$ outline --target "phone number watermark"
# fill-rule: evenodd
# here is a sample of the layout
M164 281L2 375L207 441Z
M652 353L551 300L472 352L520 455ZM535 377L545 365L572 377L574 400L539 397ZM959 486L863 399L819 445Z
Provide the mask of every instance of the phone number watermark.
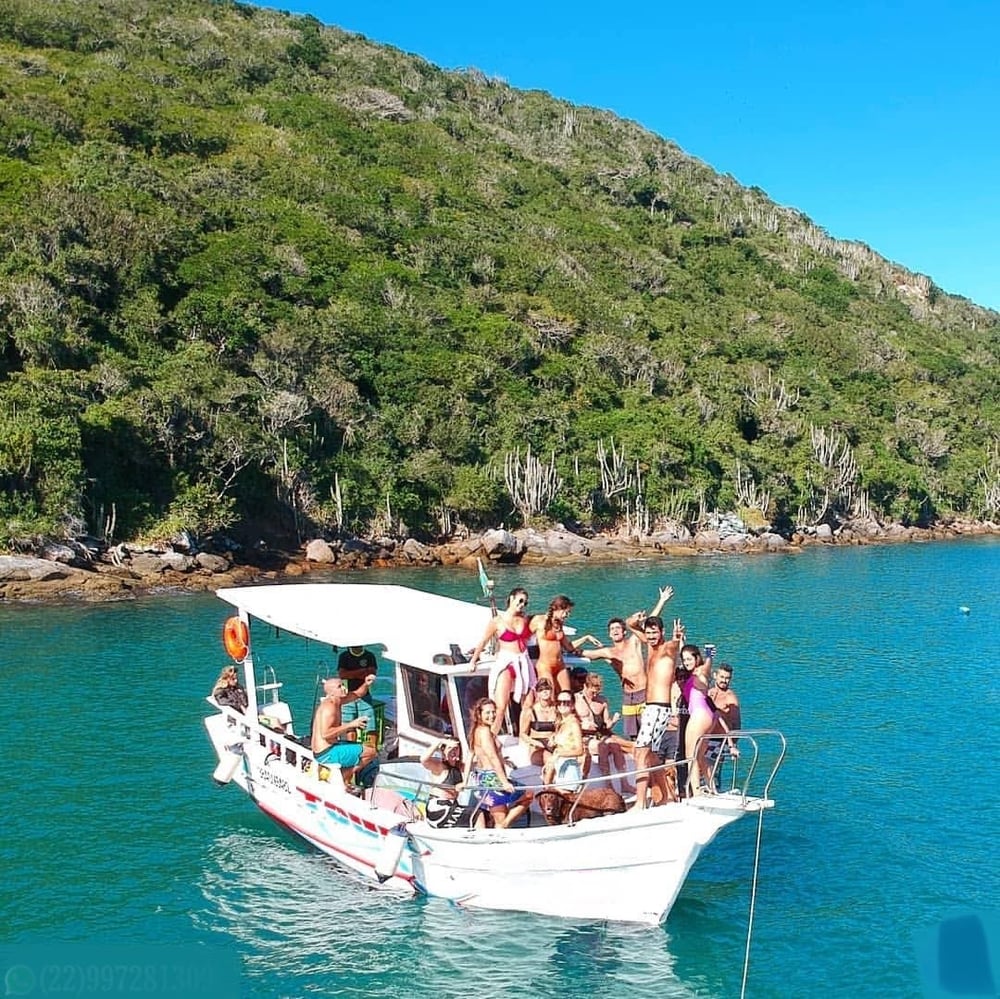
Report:
M52 943L23 945L0 945L0 967L2 971L3 997L60 996L100 996L189 997L193 999L226 999L239 996L240 964L236 954L216 947L136 945L120 946Z

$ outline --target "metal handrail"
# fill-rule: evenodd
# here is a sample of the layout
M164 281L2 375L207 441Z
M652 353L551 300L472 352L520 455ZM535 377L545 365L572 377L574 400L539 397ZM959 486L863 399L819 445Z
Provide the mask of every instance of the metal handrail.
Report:
M761 758L761 752L759 742L760 737L776 738L780 744L780 750L764 783L760 796L763 800L769 800L770 789L777 773L783 763L787 750L787 741L783 733L775 729L739 729L724 733L711 733L699 737L695 747L695 756L703 743L737 741L743 740L750 743L753 749L753 753L740 789L735 786L730 790L739 790L741 797L744 801L749 797L748 791ZM713 765L709 778L714 781L724 757L721 751ZM739 759L743 760L742 750Z
M443 784L439 781L427 780L399 774L385 775L386 779L381 786L383 790L392 790L389 781L413 785L415 787L413 801L419 804L426 804L430 799L432 789L455 790L454 786ZM482 809L482 800L474 802L475 806L469 814L469 828L471 829L476 818ZM374 790L379 787L379 780L383 775L379 771L373 780L372 787L373 793L370 799L370 807L375 810L378 806L375 801ZM426 788L428 792L425 797L421 797Z
M702 736L696 745L696 753L702 741L717 738L739 740L752 746L753 751L744 779L726 793L737 792L742 805L752 796L748 793L761 759L761 751L759 741L762 737L775 738L780 742L780 751L769 772L759 796L763 800L768 800L773 780L786 755L787 743L783 734L777 729L741 729L722 735ZM447 790L453 787L434 780L400 774L384 774L378 772L371 787L392 790L392 785L410 785L413 789L413 802L424 803L430 799L433 789ZM566 824L575 824L575 812L583 792L588 786L609 781L607 776L599 775L574 781L577 791L567 793L574 798ZM626 772L630 778L673 770L694 763L693 757L680 760L670 761L650 767L636 769ZM551 790L566 794L566 789L559 784L547 783L527 784L518 782L517 789L536 794L540 791ZM483 806L480 799L468 817L470 829ZM378 807L373 793L370 803L372 810ZM721 755L710 776L714 779ZM470 787L465 790L475 792L478 788Z
M284 686L283 682L277 680L276 669L272 666L260 666L263 682L256 685L256 691L265 693L270 692L271 698L269 703L276 703L279 699L277 692Z

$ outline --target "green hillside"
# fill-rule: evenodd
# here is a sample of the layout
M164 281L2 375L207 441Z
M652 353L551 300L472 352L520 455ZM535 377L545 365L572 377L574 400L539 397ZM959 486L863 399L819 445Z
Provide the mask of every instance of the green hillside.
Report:
M695 520L709 510L741 510L748 521L786 527L867 515L916 524L956 515L995 517L1000 499L999 315L952 296L858 243L831 240L819 226L615 115L511 88L474 70L456 73L303 17L211 0L0 0L0 546L25 547L33 538L91 533L117 540L225 530L290 539L331 531L428 535L547 517L601 527Z

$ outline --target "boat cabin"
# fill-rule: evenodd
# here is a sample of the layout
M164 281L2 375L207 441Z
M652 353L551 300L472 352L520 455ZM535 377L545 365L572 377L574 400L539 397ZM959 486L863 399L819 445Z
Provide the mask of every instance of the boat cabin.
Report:
M241 662L251 717L271 718L288 732L293 726L292 708L280 695L282 686L271 663L265 663L255 647L255 632L263 625L335 649L362 646L376 652L393 664L392 693L384 698L388 732L386 749L401 756L418 755L443 736L459 740L467 752L466 724L472 703L487 694L490 660L485 656L475 672L469 670L468 654L479 641L492 615L488 607L399 586L371 584L312 584L227 588L217 595L237 608L239 620L245 624L246 650ZM295 730L306 733L312 719L297 719ZM328 675L336 675L335 658L327 661ZM282 676L287 677L288 664L282 664Z

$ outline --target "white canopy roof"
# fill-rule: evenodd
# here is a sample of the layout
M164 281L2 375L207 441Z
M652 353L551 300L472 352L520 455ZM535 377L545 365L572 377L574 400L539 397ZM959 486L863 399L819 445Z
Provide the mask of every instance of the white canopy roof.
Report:
M452 643L464 652L476 647L492 615L487 607L398 585L321 583L253 586L219 589L217 595L248 615L288 632L326 644L340 646L384 646L386 658L427 668L436 654L449 655Z

